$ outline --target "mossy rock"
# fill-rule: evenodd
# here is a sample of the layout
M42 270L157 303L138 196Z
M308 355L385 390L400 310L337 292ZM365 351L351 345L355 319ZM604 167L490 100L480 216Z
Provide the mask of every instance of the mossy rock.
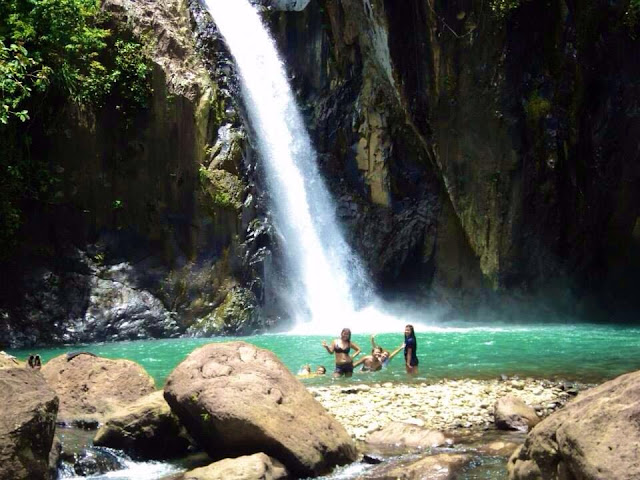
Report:
M247 334L255 330L260 328L260 318L257 309L257 297L250 291L240 287L236 287L228 292L223 302L209 315L190 327L189 333L199 336L203 336Z
M239 211L242 207L243 196L245 187L241 179L237 176L225 170L213 169L207 169L203 167L200 170L200 176L202 187L212 202L212 206L218 208L231 209Z

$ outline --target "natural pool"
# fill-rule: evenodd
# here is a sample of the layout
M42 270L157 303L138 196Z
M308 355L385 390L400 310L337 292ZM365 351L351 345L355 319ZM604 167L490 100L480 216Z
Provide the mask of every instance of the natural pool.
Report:
M626 327L607 325L580 324L576 325L541 325L498 327L474 326L434 327L417 332L420 372L415 378L405 375L401 351L386 370L374 373L356 373L352 379L337 381L374 382L388 381L397 382L427 381L445 378L494 378L502 374L592 382L600 382L626 372L640 369L640 327ZM169 373L194 349L207 343L237 340L246 341L274 352L292 372L296 373L305 362L315 366L324 364L330 372L334 359L320 346L323 339L330 341L331 337L278 334L267 334L240 338L188 338L134 341L24 350L9 352L22 359L37 351L45 361L66 352L85 350L109 358L126 358L140 363L154 378L158 387L162 386ZM402 333L394 334L386 333L375 336L377 343L390 350L400 345L403 340ZM354 333L352 338L367 354L370 350L370 335ZM328 377L305 379L310 384L336 381Z
M334 382L429 382L445 378L496 378L502 374L598 383L626 372L640 369L640 327L584 324L571 325L559 324L504 326L461 325L454 326L428 327L416 332L420 365L419 375L410 378L404 371L402 353L392 361L388 368L376 373L355 373L352 379L333 379L330 375L302 380L309 385L319 385ZM321 346L322 340L330 341L331 337L306 335L267 334L240 338L228 338L145 340L11 351L15 355L24 360L30 353L39 353L45 361L70 351L88 351L108 358L126 358L140 363L154 378L158 387L163 385L167 376L191 351L206 343L236 340L246 341L273 351L294 374L307 362L314 368L324 364L331 371L333 359ZM189 467L172 463L150 462L132 462L122 457L124 469L101 476L89 477L95 480L108 478L125 480L166 478ZM463 443L454 446L454 451L471 453L473 461L461 474L464 480L479 479L506 480L506 459L478 454L474 445ZM371 466L360 461L336 470L328 478L332 480L358 478L366 475ZM377 343L390 350L400 345L404 339L400 332L396 334L384 333L376 336ZM367 354L370 350L370 335L356 332L352 338ZM483 434L480 444L493 435L503 438L505 434L490 431ZM64 437L75 434L73 430L60 431L64 444L74 441ZM61 471L61 479L77 478L72 471ZM396 457L386 461L402 462L404 457ZM90 435L79 446L90 444Z

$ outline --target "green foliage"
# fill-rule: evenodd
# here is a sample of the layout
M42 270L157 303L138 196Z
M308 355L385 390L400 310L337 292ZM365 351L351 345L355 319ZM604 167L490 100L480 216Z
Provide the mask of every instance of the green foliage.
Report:
M532 93L524 106L527 118L531 123L536 124L541 119L551 112L551 102L547 99L541 96L537 90Z
M500 20L506 19L513 9L514 10L520 6L520 0L489 0L489 7L493 15Z
M116 93L122 96L125 104L137 107L144 106L151 92L150 78L151 65L143 45L137 40L112 39L113 33L107 26L109 17L100 10L100 2L96 0L3 0L0 6L0 97L1 122L7 123L12 116L25 121L29 114L20 107L34 92L52 88L79 104L101 106L109 94Z
M117 109L126 121L121 124L126 127L129 119L139 109L146 106L151 94L151 79L152 65L143 42L126 31L114 27L108 15L100 10L100 0L0 0L0 150L4 153L0 157L0 251L10 245L21 222L21 205L25 200L52 201L53 186L60 181L49 165L31 158L31 141L27 133L32 125L19 129L21 123L37 123L43 131L55 131L58 106L70 101L83 106L97 109L116 99ZM123 207L114 203L114 210Z
M48 76L50 69L46 67L35 69L36 61L30 57L28 52L23 46L12 43L7 47L4 43L0 43L0 122L6 125L12 116L23 122L29 119L28 110L17 110L21 103L30 96L32 89L43 91L48 83Z
M623 21L624 25L629 29L630 36L635 40L637 38L638 32L637 33L638 22L640 18L640 0L629 0L629 4L624 14Z

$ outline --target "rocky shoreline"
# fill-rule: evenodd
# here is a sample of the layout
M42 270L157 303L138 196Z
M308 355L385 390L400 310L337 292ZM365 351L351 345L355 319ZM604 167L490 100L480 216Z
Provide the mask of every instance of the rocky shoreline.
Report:
M342 385L322 386L309 386L308 389L314 396L345 428L355 440L364 440L367 435L384 427L393 421L411 423L431 430L446 431L465 429L490 429L493 425L494 405L498 399L511 395L517 397L533 408L540 418L546 417L562 406L587 385L536 379L514 379L501 380L442 380L435 383L403 384L389 382L380 384L346 386Z
M181 468L151 477L178 480L312 478L331 473L337 466L351 469L349 478L460 478L461 473L484 468L511 480L560 478L554 472L572 472L567 478L640 479L636 453L640 412L640 371L624 374L599 386L531 378L469 379L413 383L394 383L303 385L272 352L244 342L211 343L195 350L173 370L162 390L156 390L148 373L132 361L107 359L83 352L57 356L38 369L23 367L9 356L0 354L0 394L6 406L0 418L0 478L56 478L63 472L79 475L96 474L128 469L125 462L195 458ZM62 426L101 427L76 446L64 440L70 431ZM605 475L584 474L603 470Z

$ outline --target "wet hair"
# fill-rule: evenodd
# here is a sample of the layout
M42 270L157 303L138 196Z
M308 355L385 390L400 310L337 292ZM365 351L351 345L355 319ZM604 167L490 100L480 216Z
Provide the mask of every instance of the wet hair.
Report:
M415 335L414 328L411 324L407 324L405 328L410 328L411 330L411 332L408 336L405 331L405 338L413 338L415 341Z
M348 328L343 328L340 336L342 337L343 334L346 333L348 334L348 340L350 343L351 339L351 330Z
M379 346L374 346L376 347L372 348L372 355L376 353L377 352L381 354L385 351L384 350L383 348Z
M327 373L326 372L326 368L325 367L321 365L322 366L318 366L316 370L317 373L320 372L323 374Z

